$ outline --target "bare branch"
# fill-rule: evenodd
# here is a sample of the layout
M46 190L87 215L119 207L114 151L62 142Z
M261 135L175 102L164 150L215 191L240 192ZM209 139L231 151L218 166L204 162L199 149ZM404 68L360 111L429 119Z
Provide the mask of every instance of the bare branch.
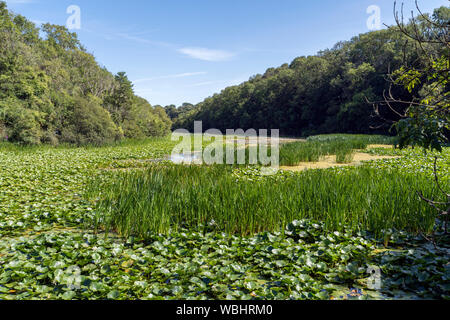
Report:
M421 199L429 204L435 209L439 212L439 215L448 215L448 212L444 211L436 206L435 202L424 197L422 193L421 192L417 192L417 193Z
M446 193L442 187L441 186L438 175L437 170L437 162L438 158L439 157L435 156L434 167L434 173L435 181L438 187L438 188L449 200L448 202L450 202L450 198L450 194ZM446 203L448 204L450 203Z

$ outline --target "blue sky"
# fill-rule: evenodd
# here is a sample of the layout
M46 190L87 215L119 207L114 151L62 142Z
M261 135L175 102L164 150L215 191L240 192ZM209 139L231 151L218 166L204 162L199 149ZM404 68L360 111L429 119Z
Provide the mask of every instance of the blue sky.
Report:
M136 93L155 105L180 104L184 102L197 103L228 86L241 83L253 75L264 72L268 68L291 62L295 57L314 54L320 50L332 47L335 43L369 31L367 21L372 14L367 13L368 6L377 5L380 9L382 23L393 24L393 0L196 0L39 0L8 0L8 7L38 24L46 22L65 25L68 18L67 8L71 5L77 5L81 11L81 29L76 31L85 47L96 56L98 62L112 72L125 71L134 84ZM449 0L418 0L423 12L430 12L434 8L449 4ZM406 12L411 12L414 0L404 0Z

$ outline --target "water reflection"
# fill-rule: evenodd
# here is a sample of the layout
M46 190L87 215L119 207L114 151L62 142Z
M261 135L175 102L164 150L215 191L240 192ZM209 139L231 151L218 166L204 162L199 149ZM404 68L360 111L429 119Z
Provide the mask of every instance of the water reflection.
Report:
M201 154L199 153L194 153L190 154L179 154L171 155L168 160L175 164L190 164L194 163L194 161L201 159Z

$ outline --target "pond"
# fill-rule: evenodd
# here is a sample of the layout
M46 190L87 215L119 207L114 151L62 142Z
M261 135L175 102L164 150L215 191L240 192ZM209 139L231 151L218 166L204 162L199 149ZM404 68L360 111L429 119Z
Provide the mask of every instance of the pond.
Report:
M191 153L189 154L174 154L169 156L169 161L170 161L175 164L191 164L198 160L202 159L202 154L200 153Z

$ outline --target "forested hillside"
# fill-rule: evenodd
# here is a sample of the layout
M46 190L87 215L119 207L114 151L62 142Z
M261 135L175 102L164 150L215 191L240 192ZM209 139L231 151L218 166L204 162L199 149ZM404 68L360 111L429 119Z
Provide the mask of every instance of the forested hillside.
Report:
M124 73L113 75L98 64L93 56L82 46L75 33L71 33L63 26L46 24L40 29L22 16L11 13L4 2L0 2L0 139L28 144L51 143L96 144L107 143L119 140L125 137L138 138L168 134L172 123L162 107L153 108L146 100L136 96L133 91L132 85Z
M262 75L257 75L241 85L229 87L199 104L192 110L179 111L173 128L184 128L192 130L194 120L203 120L203 128L217 128L221 130L236 128L275 128L280 129L282 135L303 136L325 133L389 133L390 128L381 118L374 115L373 103L384 101L384 94L389 92L389 83L386 76L404 65L415 65L419 70L423 56L419 57L414 43L410 41L396 28L392 28L359 35L349 41L337 43L332 49L319 52L317 55L297 58L289 64L285 64L277 68L270 68ZM450 8L441 7L429 18L441 25L450 21ZM414 90L410 93L400 85L392 87L392 95L409 102L412 95L418 94ZM420 32L433 36L435 26L431 23L419 18ZM382 118L397 120L396 115L387 108L380 108ZM437 50L439 55L445 54L442 47L436 46L430 50ZM173 113L173 108L166 107L166 111Z

